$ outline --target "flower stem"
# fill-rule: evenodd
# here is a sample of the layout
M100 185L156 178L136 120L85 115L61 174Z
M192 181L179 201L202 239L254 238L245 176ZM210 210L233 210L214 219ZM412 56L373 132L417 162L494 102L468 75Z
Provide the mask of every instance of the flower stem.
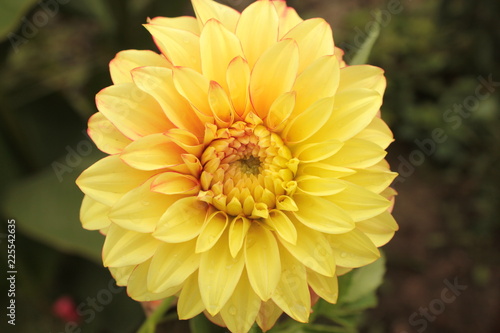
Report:
M164 300L145 321L141 326L137 332L138 333L154 333L157 325L162 319L164 314L170 307L175 297L171 297Z

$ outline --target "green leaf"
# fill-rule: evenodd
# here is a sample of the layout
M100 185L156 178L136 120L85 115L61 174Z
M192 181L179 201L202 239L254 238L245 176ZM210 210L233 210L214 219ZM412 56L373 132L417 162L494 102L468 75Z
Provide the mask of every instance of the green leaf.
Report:
M351 60L349 64L352 65L359 65L367 63L368 58L371 52L372 47L378 38L380 31L381 12L379 10L375 12L375 16L372 27L368 35L359 49Z
M17 27L21 22L21 18L28 12L31 7L38 0L3 0L0 4L0 41L2 41L6 38L8 34L15 31Z
M170 307L175 299L176 298L172 296L164 300L146 320L141 326L137 332L138 333L155 333L157 324L161 321L165 313Z
M79 211L83 195L75 184L76 177L87 167L103 155L94 148L93 153L86 157L73 156L72 163L67 163L67 158L56 163L65 167L67 172L57 174L53 168L49 168L34 176L15 183L6 191L6 198L2 200L3 210L7 217L16 219L16 224L23 233L37 240L64 252L80 255L100 264L101 260L101 250L104 237L96 231L87 231L83 229L79 220Z
M369 265L357 269L352 272L352 277L348 288L342 299L343 302L354 302L371 293L375 293L377 288L382 284L385 271L385 259L382 255L380 259Z

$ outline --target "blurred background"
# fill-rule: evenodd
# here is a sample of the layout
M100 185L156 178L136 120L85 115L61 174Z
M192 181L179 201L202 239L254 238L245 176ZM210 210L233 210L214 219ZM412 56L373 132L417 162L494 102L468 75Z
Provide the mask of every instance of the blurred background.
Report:
M393 185L399 193L394 212L401 229L386 247L387 270L384 282L378 291L378 306L364 313L361 333L461 332L500 332L500 28L498 0L352 0L291 0L287 2L304 18L323 16L333 27L336 44L345 50L349 61L378 20L381 31L368 62L385 69L388 82L382 115L393 130L396 140L390 147L388 158L394 170L401 174ZM81 171L103 156L86 136L86 120L95 112L94 97L99 90L111 84L107 66L116 53L125 49L156 49L147 31L142 26L147 17L193 15L189 0L0 0L0 189L1 201L0 250L1 268L7 261L7 221L16 219L16 332L134 332L144 319L141 307L114 285L110 275L100 264L101 237L98 233L82 230L78 216L82 195L73 183ZM241 10L252 1L226 0L222 2ZM8 304L4 297L8 288L6 278L1 278L2 308Z

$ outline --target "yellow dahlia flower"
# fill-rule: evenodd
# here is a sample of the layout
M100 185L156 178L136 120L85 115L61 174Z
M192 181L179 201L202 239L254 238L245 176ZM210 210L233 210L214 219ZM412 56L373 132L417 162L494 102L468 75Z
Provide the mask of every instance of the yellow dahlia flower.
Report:
M81 211L83 228L101 231L106 237L103 249L103 262L132 298L139 301L159 300L174 295L178 296L177 308L180 319L189 319L203 311L211 320L235 332L247 332L255 321L264 330L270 329L283 312L299 322L307 322L311 309L311 298L318 296L331 303L336 303L338 293L337 276L378 259L380 247L391 239L397 226L389 211L394 192L388 187L395 176L384 159L393 135L378 114L386 84L382 69L366 65L345 66L340 49L335 48L330 26L321 18L303 20L281 0L258 0L241 13L211 0L192 0L197 17L155 18L145 25L161 52L130 50L121 52L109 63L113 84L97 94L96 100L99 111L90 118L88 131L98 148L109 154L82 173L76 182L85 195Z

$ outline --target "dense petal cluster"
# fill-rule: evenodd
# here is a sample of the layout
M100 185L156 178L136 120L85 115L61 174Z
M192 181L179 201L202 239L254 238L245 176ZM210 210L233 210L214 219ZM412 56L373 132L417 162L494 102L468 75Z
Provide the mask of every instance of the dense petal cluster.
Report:
M181 319L188 319L202 312L213 321L235 332L247 332L255 321L264 330L270 329L283 312L298 321L307 322L311 308L311 296L317 296L335 304L338 293L337 277L351 269L369 264L379 257L378 249L392 238L397 226L390 213L394 192L389 186L395 176L385 160L385 149L393 140L392 133L378 115L386 83L382 70L368 65L346 66L342 59L342 51L334 46L331 28L322 18L303 20L283 0L257 0L241 13L211 0L192 0L197 17L153 18L145 26L152 35L161 53L139 50L122 51L109 63L113 84L97 94L96 100L99 111L90 118L88 132L98 148L109 155L85 170L76 182L85 195L81 210L82 227L104 233L103 261L120 285L126 286L129 296L138 301L158 300L174 295L178 296L178 314Z

